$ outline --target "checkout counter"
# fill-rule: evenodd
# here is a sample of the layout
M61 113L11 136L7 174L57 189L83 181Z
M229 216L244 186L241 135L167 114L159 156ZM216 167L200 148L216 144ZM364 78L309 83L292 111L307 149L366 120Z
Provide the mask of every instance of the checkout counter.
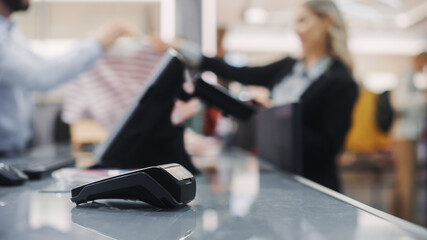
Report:
M37 181L31 181L19 187L0 187L0 240L29 239L169 239L341 239L427 239L427 229L413 224L372 208L345 196L323 187L304 178L285 172L275 170L265 162L242 151L232 150L213 155L193 157L195 164L203 169L203 174L196 176L197 187L196 198L185 207L175 210L160 210L142 202L121 200L99 200L77 206L70 201L70 188L75 187L72 182L59 178L50 177Z

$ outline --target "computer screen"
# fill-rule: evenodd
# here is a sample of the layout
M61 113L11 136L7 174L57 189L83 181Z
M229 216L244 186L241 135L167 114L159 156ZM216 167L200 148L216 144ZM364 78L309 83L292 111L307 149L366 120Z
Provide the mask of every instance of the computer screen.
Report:
M168 163L179 163L193 173L197 172L184 148L183 141L183 127L171 125L170 116L171 112L174 106L174 102L181 92L184 79L183 73L184 65L178 58L177 53L170 49L163 57L151 75L148 82L140 94L129 107L120 121L115 126L104 143L99 146L95 151L95 156L102 167L115 168L138 168Z
M199 98L209 105L217 107L226 114L242 120L250 119L255 112L253 108L245 103L233 97L224 89L209 83L202 78L196 69L192 69L193 74L187 74L188 80L193 82L195 92L190 94L183 90L185 64L177 52L170 49L164 56L153 72L144 88L127 110L121 120L114 128L105 142L96 149L95 156L99 161L100 167L115 168L139 168L170 163L179 163L193 173L198 172L184 148L183 133L183 127L172 125L170 118L176 98L187 100L193 97Z

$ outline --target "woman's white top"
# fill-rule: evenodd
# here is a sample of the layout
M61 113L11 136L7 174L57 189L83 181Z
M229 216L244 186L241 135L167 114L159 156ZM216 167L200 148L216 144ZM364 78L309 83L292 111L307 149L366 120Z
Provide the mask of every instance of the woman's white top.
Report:
M294 65L291 73L285 76L282 81L275 86L272 91L272 97L273 105L275 106L298 102L305 91L311 84L318 80L321 75L327 71L331 65L332 61L331 57L327 56L320 59L314 65L310 67L306 67L303 60L298 60Z

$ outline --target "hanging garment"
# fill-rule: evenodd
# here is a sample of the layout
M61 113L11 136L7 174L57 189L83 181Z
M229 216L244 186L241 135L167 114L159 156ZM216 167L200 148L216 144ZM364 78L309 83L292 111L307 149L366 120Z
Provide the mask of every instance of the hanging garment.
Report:
M91 70L82 76L76 81L67 86L62 115L64 122L71 124L81 119L88 118L93 119L99 123L109 131L119 119L127 108L144 87L148 79L150 74L160 60L164 52L158 51L147 45L137 46L133 43L130 48L122 45L105 54L94 66Z

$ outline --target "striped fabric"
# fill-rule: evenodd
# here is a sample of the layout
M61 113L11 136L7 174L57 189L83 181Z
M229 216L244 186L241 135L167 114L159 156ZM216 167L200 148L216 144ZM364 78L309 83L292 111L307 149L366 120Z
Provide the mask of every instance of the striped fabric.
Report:
M71 83L66 87L66 91L63 108L62 117L65 122L70 124L84 118L94 119L109 131L121 117L127 107L139 93L144 86L151 72L160 60L164 52L157 51L148 45L145 45L135 51L123 53L119 53L115 52L107 53L98 61L90 71L80 77L78 80Z

